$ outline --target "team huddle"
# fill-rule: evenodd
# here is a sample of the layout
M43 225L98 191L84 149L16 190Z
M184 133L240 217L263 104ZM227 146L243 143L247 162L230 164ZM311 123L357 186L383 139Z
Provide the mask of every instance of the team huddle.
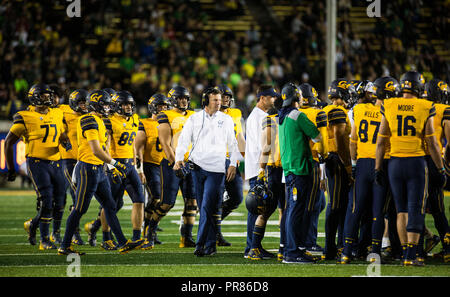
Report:
M74 249L74 245L82 245L80 221L89 208L91 199L95 197L101 205L97 217L84 226L90 246L97 246L97 231L102 230L102 249L126 253L134 249L149 250L160 244L157 234L160 222L174 206L180 190L184 203L180 227L180 248L193 248L197 258L217 254L216 246L231 246L223 236L221 222L244 202L243 177L238 169L240 160L244 160L244 177L251 187L244 201L248 211L245 257L250 260L277 258L284 263L305 264L325 259L348 265L354 258L383 263L397 258L404 266L423 266L428 252L426 241L430 236L425 224L425 213L431 214L442 246L441 256L447 264L450 260L450 228L445 214L444 191L450 189L447 177L450 173L448 142L450 138L450 101L447 84L437 78L427 82L419 72L408 71L398 81L391 77L380 77L373 82L335 79L328 89L329 105L321 101L314 87L307 83L299 85L286 83L279 93L270 85L261 85L256 93L257 102L242 128L242 112L233 106L234 94L226 84L205 89L202 96L202 111L190 110L190 93L184 86L175 86L167 94L155 93L148 101L148 118L140 118L136 112L136 104L131 92L107 89L88 91L80 88L70 93L67 104L61 104L53 87L40 83L32 86L28 93L29 108L16 114L5 144L9 181L15 181L13 146L20 138L26 143L27 171L37 195L37 215L24 223L30 244L36 245L37 228L40 232L39 250L55 249L59 255L85 254ZM262 246L268 220L278 208L280 244L277 256ZM133 232L129 240L123 233L117 213L122 208L125 190L132 201L131 219ZM317 244L319 214L325 209L325 245L323 249ZM63 235L61 231L67 191L71 194L72 202ZM197 239L192 238L197 213L199 217ZM382 242L387 232L390 245L382 250Z

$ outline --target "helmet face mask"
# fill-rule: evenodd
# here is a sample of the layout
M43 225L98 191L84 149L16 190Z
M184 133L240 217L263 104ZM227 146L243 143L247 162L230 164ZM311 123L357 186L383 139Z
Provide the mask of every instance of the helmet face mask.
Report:
M436 103L441 103L448 104L448 84L443 81L435 78L425 84L424 98L425 98Z
M176 86L170 90L167 97L168 97L171 102L171 104L174 107L184 111L188 109L190 105L190 94L188 90L185 87L181 86Z
M135 113L136 109L136 104L132 95L127 91L118 91L114 97L113 98L113 103L114 101L113 107L113 111L123 116L130 117Z
M266 188L268 187L261 185L256 185L250 189L245 200L246 207L249 212L256 215L262 215L268 217L274 212L277 206L277 201L274 197L271 191Z
M77 89L70 94L69 99L69 105L73 111L84 114L89 112L89 110L87 104L88 97L88 93L86 90L82 89Z
M53 106L54 102L53 96L54 94L53 92L48 85L40 83L32 86L29 91L27 96L29 100L31 105L36 106L45 106L49 107Z
M170 108L170 100L164 95L160 93L156 93L158 94L151 95L153 96L149 99L147 107L148 107L148 110L151 115L160 113L162 110L166 110Z
M220 91L222 94L222 100L221 109L223 109L230 108L234 103L234 98L233 91L225 84L220 84L218 87Z
M93 91L89 96L88 106L89 110L97 113L103 116L107 117L110 113L112 105L112 101L110 95L106 92L102 90L96 90L98 91Z

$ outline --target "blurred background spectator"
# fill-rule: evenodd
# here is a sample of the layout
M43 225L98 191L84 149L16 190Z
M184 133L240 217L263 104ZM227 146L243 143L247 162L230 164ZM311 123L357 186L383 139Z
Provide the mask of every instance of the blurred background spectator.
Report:
M246 117L255 103L255 91L260 83L270 83L279 89L287 80L298 83L309 82L319 90L320 97L325 98L327 88L324 84L326 57L326 0L260 1L195 0L149 1L139 0L81 1L81 18L69 18L65 12L69 2L62 0L26 1L0 0L0 114L3 119L10 119L15 112L27 106L26 93L31 85L37 82L56 83L68 93L75 88L95 89L108 87L130 90L137 101L141 115L145 115L147 101L154 92L167 93L173 85L180 84L190 88L193 108L199 106L201 90L209 84L227 83L235 92L236 104ZM413 1L382 1L382 18L369 18L366 13L367 1L339 0L338 5L337 42L337 76L352 79L374 79L380 76L390 75L398 78L405 71L415 69L423 73L427 81L436 76L449 82L450 41L448 37L449 19L445 12L449 10L449 0Z

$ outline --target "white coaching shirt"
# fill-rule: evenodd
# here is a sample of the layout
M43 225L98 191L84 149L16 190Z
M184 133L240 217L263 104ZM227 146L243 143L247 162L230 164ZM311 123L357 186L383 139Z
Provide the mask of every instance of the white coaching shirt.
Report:
M260 168L259 161L262 150L262 141L261 137L262 133L262 128L263 120L269 115L261 109L256 106L252 111L247 119L246 124L246 137L245 160L245 179L247 180L257 176L259 168Z
M234 122L230 116L218 111L211 116L203 110L198 112L188 118L181 132L175 154L175 162L184 160L184 156L188 149L190 144L193 144L189 155L189 159L201 168L206 171L218 173L225 173L225 166L227 151L229 151L230 159L230 166L235 166L240 155L237 142L234 131Z

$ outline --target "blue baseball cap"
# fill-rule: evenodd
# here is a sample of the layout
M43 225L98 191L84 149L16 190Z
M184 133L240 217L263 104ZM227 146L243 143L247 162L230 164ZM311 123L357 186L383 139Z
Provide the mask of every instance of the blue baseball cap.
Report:
M280 97L282 96L277 92L276 92L275 88L271 88L260 92L256 94L257 98L261 97L262 96Z

